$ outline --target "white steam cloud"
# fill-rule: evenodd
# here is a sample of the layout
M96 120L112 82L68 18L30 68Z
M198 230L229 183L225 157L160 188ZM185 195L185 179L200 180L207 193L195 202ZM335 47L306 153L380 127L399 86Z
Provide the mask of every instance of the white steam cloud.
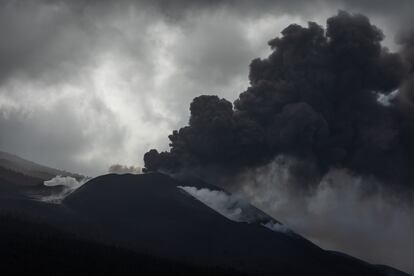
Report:
M57 176L47 181L44 181L44 186L51 187L58 187L62 188L58 191L57 191L50 195L42 197L41 200L46 202L55 203L59 203L67 196L73 192L84 184L89 180L88 178L84 178L78 181L78 180L72 177L68 176Z
M120 174L141 174L142 172L142 168L138 166L130 166L118 164L114 164L110 166L108 170L109 173Z
M252 206L244 199L238 195L229 194L223 191L217 190L212 190L205 188L197 189L199 188L188 186L177 186L181 189L225 217L233 221L239 222L254 223L258 222L261 225L273 231L287 233L291 232L287 227L281 224Z
M289 233L291 230L286 226L280 223L278 223L273 221L269 221L266 223L261 223L261 225L273 231L278 232Z
M240 190L254 205L287 224L294 231L306 237L325 249L341 251L366 260L373 263L381 263L393 266L410 273L414 273L414 235L414 210L412 206L382 189L380 184L374 179L355 176L345 170L333 169L321 180L318 186L311 191L306 192L298 190L295 186L294 179L290 177L289 168L293 163L293 159L286 157L279 157L270 164L258 169L249 172L240 177ZM406 202L413 202L412 198Z
M242 210L240 206L239 199L234 196L229 195L222 191L212 190L206 188L198 189L196 187L184 186L179 186L177 187L183 190L189 194L209 207L213 209L222 215L231 220L238 222L248 222L242 215Z

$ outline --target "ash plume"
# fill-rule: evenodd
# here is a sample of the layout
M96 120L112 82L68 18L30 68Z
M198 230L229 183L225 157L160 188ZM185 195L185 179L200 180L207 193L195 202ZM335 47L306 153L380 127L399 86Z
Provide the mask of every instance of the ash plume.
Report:
M383 182L396 187L412 187L414 156L414 122L411 118L414 114L411 96L413 89L413 39L401 39L401 52L392 53L380 43L385 38L381 30L372 24L366 16L341 11L327 20L326 29L311 21L306 28L293 23L282 31L281 36L269 41L272 52L266 59L256 59L251 62L249 75L250 85L233 103L215 96L204 95L195 98L191 104L189 125L175 131L169 136L170 151L160 152L154 149L144 154L145 170L177 173L186 170L199 170L217 168L225 174L235 175L247 169L265 165L279 155L290 155L298 161L291 172L302 186L313 186L332 168L342 168L361 175L374 176ZM382 99L388 99L385 105Z
M326 28L311 22L305 27L293 24L283 30L281 36L269 41L272 52L266 59L254 59L250 64L249 87L232 103L213 95L196 97L191 104L189 124L169 135L170 150L161 152L153 149L144 154L145 171L162 171L181 177L196 176L243 195L256 206L278 219L285 225L327 249L339 250L375 263L387 263L413 273L412 257L414 253L412 246L413 217L414 137L414 31L407 31L398 36L399 50L394 53L381 45L384 38L382 31L371 23L366 16L342 11L327 20Z

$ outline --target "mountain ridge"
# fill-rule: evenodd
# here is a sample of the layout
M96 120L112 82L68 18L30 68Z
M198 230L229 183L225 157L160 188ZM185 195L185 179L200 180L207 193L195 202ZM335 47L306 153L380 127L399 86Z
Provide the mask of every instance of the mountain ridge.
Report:
M217 268L226 275L243 274L266 275L399 275L404 276L409 275L386 265L373 265L340 252L334 252L322 249L294 232L279 228L265 227L267 221L279 225L278 221L255 207L244 203L241 207L231 200L230 207L242 213L248 211L248 221L244 217L239 221L230 218L189 191L208 193L231 199L232 195L220 188L199 180L179 180L160 173L148 173L139 175L127 174L107 174L92 179L69 195L59 205L36 201L29 196L33 189L45 189L43 183L35 184L42 179L25 175L2 167L0 161L0 218L9 217L21 219L28 229L32 229L31 221L44 224L41 228L47 233L52 233L48 229L52 227L67 234L59 234L65 245L56 253L70 256L75 249L68 247L73 235L88 243L91 242L99 246L90 245L93 250L108 250L98 245L120 248L129 252L134 256L151 256L165 260L174 264L190 264L197 267ZM0 240L3 245L7 245L3 251L17 251L19 256L26 253L24 248L33 248L48 257L42 245L29 240L34 236L24 234L23 241L28 244L22 247L17 243L7 243L10 239L17 242L12 233L21 231L16 229L10 232L4 232ZM114 257L124 256L131 257L128 252L120 251ZM89 246L82 243L74 242L74 246ZM30 189L15 189L16 184L19 188L28 185ZM11 221L11 228L21 225ZM120 258L115 265L125 263ZM226 274L227 268L232 273ZM177 266L185 270L185 266ZM187 186L190 190L182 189Z
M39 164L35 162L25 159L13 154L4 151L0 151L0 167L15 171L16 172L21 173L34 178L38 178L44 180L48 180L58 175L63 176L69 176L79 180L80 179L85 177L82 175L65 171Z
M302 275L306 274L319 275L386 275L374 266L359 260L325 251L307 240L272 231L258 224L240 223L229 220L176 187L184 184L165 175L152 173L141 175L105 175L93 179L63 200L63 205L100 225L109 239L113 237L113 242L137 250L145 250L155 255L175 259L182 259L199 264L207 264L211 266L226 266L236 268L243 272L271 274Z

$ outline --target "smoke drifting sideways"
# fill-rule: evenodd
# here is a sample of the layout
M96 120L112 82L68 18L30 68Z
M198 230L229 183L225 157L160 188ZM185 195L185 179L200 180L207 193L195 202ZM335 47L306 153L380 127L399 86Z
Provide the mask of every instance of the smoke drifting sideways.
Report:
M223 191L217 190L212 190L205 188L199 188L188 186L178 186L178 188L184 191L210 208L214 210L223 216L235 222L257 223L273 231L288 234L293 234L289 228L282 224L276 221L271 217L250 205L242 196L235 194L229 194Z
M412 261L414 254L414 238L412 234L414 230L414 210L410 201L414 202L414 196L410 195L410 200L402 201L400 197L388 192L383 185L374 178L356 175L345 169L332 169L323 177L311 193L298 189L292 189L292 181L297 181L290 173L290 167L295 165L296 161L293 157L279 156L265 166L245 171L234 181L238 183L238 192L242 193L251 203L282 222L295 232L299 233L325 249L340 251L373 263L380 263L393 266L414 275L414 265Z
M141 174L142 172L142 168L137 166L130 166L118 164L114 164L110 166L108 170L108 173L119 174Z
M59 175L49 180L44 181L43 185L47 187L60 187L60 189L53 190L50 195L40 196L39 200L46 202L59 204L66 197L82 186L84 184L92 178L86 177L79 180L75 178L68 176L61 176ZM140 167L130 166L118 164L113 164L108 169L108 173L117 174L142 174L142 168Z
M290 173L297 178L298 186L311 187L318 184L324 175L334 168L342 168L363 176L374 176L395 190L413 188L414 171L411 166L414 162L414 44L409 35L400 40L401 52L393 53L381 45L384 36L381 30L371 24L367 16L342 11L328 19L326 28L309 21L307 28L293 24L283 30L281 36L269 41L272 52L266 59L256 59L251 62L249 75L250 85L233 103L215 96L202 95L194 99L190 106L189 125L174 131L169 137L171 150L162 152L152 149L144 155L145 171L159 171L175 174L185 171L200 172L219 172L219 177L225 175L236 175L246 170L267 164L280 155L291 156L298 161Z
M63 199L86 183L91 178L84 178L80 180L78 180L72 177L68 176L57 176L47 181L44 181L43 185L49 187L61 187L61 189L60 190L55 192L50 195L41 197L40 200L46 202L60 204Z

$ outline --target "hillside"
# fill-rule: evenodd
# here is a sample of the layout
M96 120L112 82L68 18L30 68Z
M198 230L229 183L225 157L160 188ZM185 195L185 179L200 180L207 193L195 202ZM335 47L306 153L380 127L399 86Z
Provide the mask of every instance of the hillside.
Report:
M15 155L2 151L0 151L0 167L6 169L25 175L29 177L43 180L48 180L58 175L65 176L69 176L73 177L77 179L83 178L83 176L78 174L71 173L66 171L60 170L42 165L36 163L19 157Z
M169 260L135 252L117 247L105 245L83 240L74 235L66 233L44 224L8 216L0 216L0 254L1 262L0 275L24 275L28 274L57 275L164 275L242 275L230 269L198 266Z
M32 200L30 196L36 188L46 192L41 179L0 167L0 220L3 226L0 232L0 252L3 262L2 270L8 274L36 271L48 275L43 268L47 263L53 272L62 269L60 274L70 275L78 271L83 275L95 275L106 271L112 274L127 275L141 272L145 274L192 275L233 275L237 274L276 275L408 275L389 267L372 265L341 253L325 251L280 224L273 218L247 203L239 204L230 195L216 187L199 181L178 181L166 175L155 173L136 175L104 175L91 180L65 198L61 204L51 204ZM229 204L225 206L212 206L196 197L197 193L215 196L210 199L229 199ZM229 209L230 215L222 212L224 207ZM48 187L55 190L60 187Z
M161 174L145 174L143 175L106 175L93 179L66 198L63 202L64 207L72 210L101 229L100 235L105 239L127 248L175 260L184 260L202 265L230 267L245 272L284 275L385 275L376 267L345 255L326 251L298 236L279 231L272 231L256 223L240 223L229 220L183 191L176 186L192 184L183 183Z
M57 194L63 191L66 188L62 186L45 186L43 182L52 179L57 176L66 176L75 178L77 180L83 179L84 176L48 167L26 160L15 155L0 151L0 198L9 197L18 197L41 198Z

